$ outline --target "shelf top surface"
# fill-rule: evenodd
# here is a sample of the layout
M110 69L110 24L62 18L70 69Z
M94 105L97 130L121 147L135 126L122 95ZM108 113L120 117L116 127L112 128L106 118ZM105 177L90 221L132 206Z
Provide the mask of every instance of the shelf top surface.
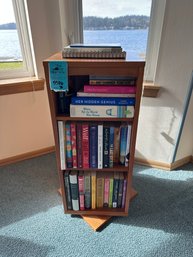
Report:
M145 65L145 61L135 61L131 60L117 59L98 59L80 58L70 58L64 59L62 56L62 52L59 52L55 54L44 60L44 62L55 61L67 61L69 63L102 63L118 63L122 64L125 63L139 66L143 67Z

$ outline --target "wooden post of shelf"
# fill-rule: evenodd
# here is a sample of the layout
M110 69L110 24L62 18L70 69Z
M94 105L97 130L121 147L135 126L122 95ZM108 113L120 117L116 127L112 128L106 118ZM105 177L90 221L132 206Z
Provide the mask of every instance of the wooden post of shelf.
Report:
M89 226L95 231L99 230L103 225L107 223L107 221L109 221L112 216L98 216L84 215L80 215ZM131 196L130 201L137 195L137 191L132 188ZM61 188L59 188L58 191L59 194L62 195Z

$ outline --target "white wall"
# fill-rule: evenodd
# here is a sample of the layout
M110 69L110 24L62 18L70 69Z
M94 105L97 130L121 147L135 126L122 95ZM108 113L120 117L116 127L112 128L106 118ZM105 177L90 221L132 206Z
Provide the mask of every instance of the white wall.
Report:
M136 157L167 163L170 163L172 159L180 125L182 117L182 113L191 74L193 67L193 53L192 49L193 43L193 35L192 31L193 23L193 17L192 13L193 7L193 1L185 0L171 0L166 2L166 10L164 20L158 63L156 75L155 83L160 85L162 88L158 98L143 98L140 112L140 116L136 150ZM189 131L187 139L185 134L183 135L177 157L179 159L191 154L189 151L192 149L193 135ZM189 123L193 124L192 111L190 110L191 114L189 114L190 120L185 124L187 129L189 130Z

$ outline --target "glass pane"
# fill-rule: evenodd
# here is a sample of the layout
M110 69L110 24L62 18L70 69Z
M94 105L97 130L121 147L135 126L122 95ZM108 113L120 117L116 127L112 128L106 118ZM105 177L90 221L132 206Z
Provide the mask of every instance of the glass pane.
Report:
M83 27L84 43L120 43L122 47L127 53L127 59L132 60L144 60L145 58L147 42L150 16L151 0L118 0L120 1L112 0L107 0L103 1L95 0L83 0Z
M19 69L23 68L23 64L21 50L17 31L16 26L15 18L13 9L12 0L0 0L0 70Z

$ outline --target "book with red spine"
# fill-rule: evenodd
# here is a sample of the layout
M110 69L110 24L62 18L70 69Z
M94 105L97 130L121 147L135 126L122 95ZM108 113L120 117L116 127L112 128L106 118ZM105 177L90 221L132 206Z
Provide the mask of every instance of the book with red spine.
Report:
M118 94L116 93L123 94L132 94L136 93L136 88L135 86L119 85L112 85L114 86L108 85L95 85L97 86L93 85L84 85L84 92L87 93L105 93Z
M89 125L87 123L83 123L82 126L82 160L83 168L89 168Z
M79 198L80 210L85 210L85 203L84 205L85 200L85 196L84 183L84 173L83 171L79 171L78 178L78 182L79 194Z
M70 125L71 131L71 137L72 153L72 158L73 168L77 168L77 153L76 138L76 125L75 123L71 123Z

